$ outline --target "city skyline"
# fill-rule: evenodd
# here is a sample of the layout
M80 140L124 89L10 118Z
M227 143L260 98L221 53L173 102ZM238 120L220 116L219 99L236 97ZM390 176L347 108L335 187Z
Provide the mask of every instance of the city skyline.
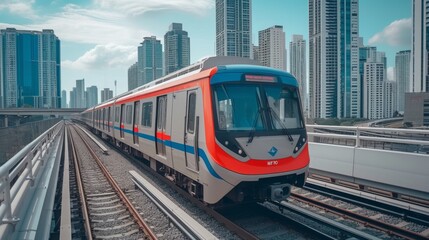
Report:
M215 55L215 1L170 1L143 3L138 2L139 8L128 8L134 1L110 1L83 3L76 1L71 4L66 4L62 1L57 1L47 6L36 2L19 1L0 3L0 28L13 27L20 29L33 29L52 28L62 42L61 52L62 74L62 88L69 92L72 88L75 80L85 78L89 86L96 85L100 88L108 87L114 90L114 80L118 81L117 94L127 91L127 70L137 59L136 48L143 38L154 35L163 42L162 37L172 22L180 22L185 26L192 40L191 47L191 64L202 57ZM359 25L359 33L366 45L376 46L378 50L386 52L388 72L392 76L396 52L410 49L411 15L411 0L398 0L393 4L386 0L371 1L367 0L360 0L359 5L360 12ZM270 4L252 1L252 43L258 45L257 37L258 31L265 29L274 25L282 25L286 34L286 44L290 42L292 34L300 34L308 41L308 1L283 1ZM388 14L381 16L377 14L382 6ZM80 21L79 28L73 25L76 21Z

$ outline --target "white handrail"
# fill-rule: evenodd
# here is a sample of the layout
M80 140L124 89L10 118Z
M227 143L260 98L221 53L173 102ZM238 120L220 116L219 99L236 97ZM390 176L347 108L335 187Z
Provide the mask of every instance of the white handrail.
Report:
M0 168L0 192L3 192L4 198L0 208L0 227L4 224L15 224L20 220L14 216L13 217L12 207L18 192L27 181L32 185L38 175L38 171L44 163L44 158L49 152L49 147L56 138L63 126L63 121L60 121L26 146L4 164Z
M314 125L307 125L308 136L314 136L330 138L335 139L351 139L356 140L356 147L361 147L361 140L375 141L379 142L396 143L411 144L425 146L429 146L429 130L404 129L392 128L382 128L364 127L342 126ZM334 131L334 133L330 132L314 132L314 130L328 130ZM363 134L377 134L380 136L366 136ZM412 139L416 136L420 136L424 139ZM408 136L403 134L412 134L412 136Z

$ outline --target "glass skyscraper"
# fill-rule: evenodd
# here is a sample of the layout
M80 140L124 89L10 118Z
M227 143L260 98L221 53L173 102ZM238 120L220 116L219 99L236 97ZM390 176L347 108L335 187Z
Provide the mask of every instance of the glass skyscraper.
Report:
M138 48L138 68L140 72L139 86L143 85L163 76L162 46L160 40L157 40L155 36L145 37L144 36L144 40Z
M361 113L360 108L361 98L359 74L359 33L358 0L309 0L309 78L311 117L316 118L338 118L361 117Z
M60 41L55 35L53 30L33 31L21 30L17 30L13 28L1 29L0 44L0 107L8 108L14 107L53 108L58 108L61 106L60 77Z
M233 56L249 58L253 58L253 52L251 46L252 42L251 7L251 0L216 0L216 56Z
M182 29L182 23L172 23L169 28L169 31L164 35L165 61L165 73L166 75L182 68L190 65L190 39L187 32Z

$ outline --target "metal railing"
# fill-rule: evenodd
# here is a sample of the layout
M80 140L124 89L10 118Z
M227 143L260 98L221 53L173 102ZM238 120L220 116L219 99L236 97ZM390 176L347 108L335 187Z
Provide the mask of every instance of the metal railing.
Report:
M1 204L0 209L0 238L4 237L9 232L14 229L16 225L20 220L16 215L17 209L23 207L22 203L25 197L25 191L34 185L35 181L37 181L41 174L39 174L49 156L51 146L60 134L63 127L63 121L60 121L26 146L3 165L0 168L0 192L3 194L0 197Z
M429 153L429 130L404 129L392 128L357 127L341 126L311 125L307 125L307 129L310 142L325 143L330 144L354 146L360 148L376 148L408 152L425 153ZM408 145L401 147L398 145Z

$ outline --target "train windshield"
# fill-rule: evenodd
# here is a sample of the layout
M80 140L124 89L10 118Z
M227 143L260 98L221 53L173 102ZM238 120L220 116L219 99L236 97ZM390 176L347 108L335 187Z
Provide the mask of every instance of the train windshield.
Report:
M260 84L241 84L222 84L214 86L214 100L216 108L217 128L219 130L231 131L250 130L258 132L265 131L275 131L287 129L298 129L304 127L302 122L299 95L296 87L279 84L264 85Z

